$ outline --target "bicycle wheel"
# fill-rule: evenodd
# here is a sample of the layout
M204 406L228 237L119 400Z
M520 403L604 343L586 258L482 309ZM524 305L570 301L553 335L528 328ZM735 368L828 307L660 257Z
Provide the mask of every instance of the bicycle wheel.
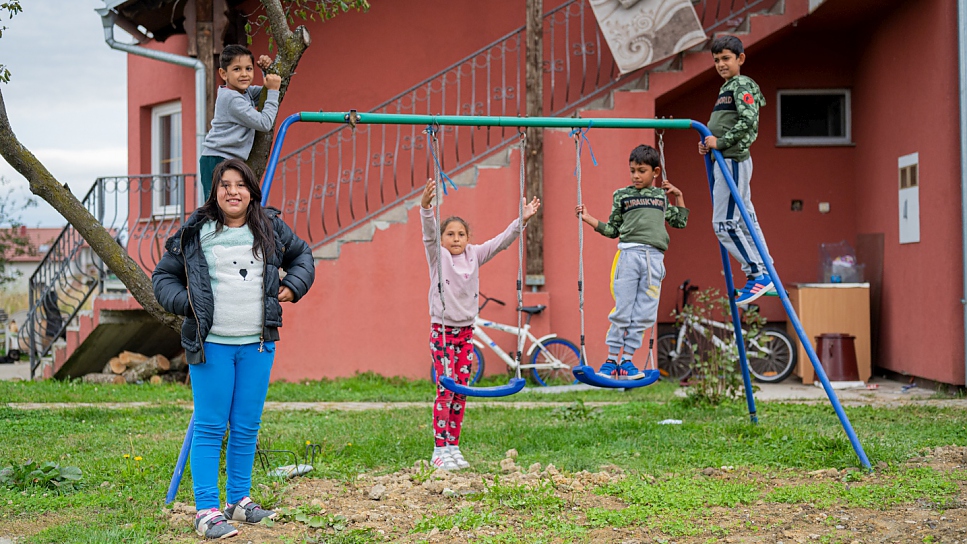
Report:
M581 356L579 348L573 343L565 339L559 338L552 338L541 343L547 351L536 348L532 355L530 364L546 364L552 361L548 356L549 355L569 367L565 368L532 368L531 372L535 382L542 386L558 384L571 384L575 379L570 369L581 364Z
M474 385L480 380L483 375L485 366L483 354L478 347L474 343L473 348L474 359L471 363L470 381L469 385ZM437 377L433 363L431 361L431 380L435 385L437 382Z
M748 341L747 354L750 372L757 381L768 383L777 383L782 381L792 374L796 365L797 353L795 345L788 335L781 329L768 328L760 331L757 337Z
M678 345L677 334L666 334L658 337L656 345L658 367L661 375L661 379L680 381L686 378L691 374L694 355L691 345L687 339L683 339L682 344Z

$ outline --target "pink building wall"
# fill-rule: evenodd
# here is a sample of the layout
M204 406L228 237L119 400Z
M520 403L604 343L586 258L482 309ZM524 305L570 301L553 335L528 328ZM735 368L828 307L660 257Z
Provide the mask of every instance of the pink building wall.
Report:
M858 232L885 232L882 325L879 365L890 370L954 384L964 384L963 278L961 245L958 81L956 21L956 3L952 0L937 0L929 2L906 2L869 27L868 40L859 50L854 99L854 134L857 142L854 181L861 204L855 210ZM899 245L898 176L897 157L918 151L920 155L920 243Z
M786 284L817 280L819 243L846 240L854 244L857 233L886 233L881 360L874 362L886 368L951 383L963 383L963 322L960 312L960 244L954 1L940 0L926 4L908 1L861 28L873 37L867 42L855 38L860 29L834 32L808 19L750 48L745 73L758 80L769 103L762 113L759 138L754 147L754 202L779 272ZM342 245L339 260L317 262L317 285L301 303L285 307L285 321L273 378L290 380L340 376L366 371L421 378L429 373L427 295L429 285L417 209L411 209L406 222L376 233L372 242ZM297 111L367 109L517 27L523 19L523 4L502 0L503 9L466 2L375 3L369 14L351 13L312 29L314 39L280 111L280 118ZM546 130L545 135L545 288L524 301L549 303L550 310L532 322L537 330L552 330L576 342L579 337L574 162L574 146L564 130ZM683 279L724 290L718 246L710 224L711 211L703 163L696 151L697 135L689 130L665 133L669 178L683 189L692 216L687 230L672 230L659 318L667 324ZM776 147L776 92L779 88L852 88L854 147ZM192 73L182 68L131 57L129 64L131 127L129 164L134 172L151 164L143 107L182 96L185 142L192 142ZM616 93L613 110L581 112L583 117L670 117L706 120L721 81L710 68L693 68L695 60L686 59L691 75L684 84L659 92L632 91ZM468 219L478 242L495 234L517 215L517 152L507 168L481 169L476 187L460 189L444 203L444 214L457 213ZM627 155L634 144L655 142L650 131L592 129L589 135L599 166L591 166L587 148L584 155L584 198L594 216L606 219L613 190L627 183ZM588 358L596 365L605 355L603 340L612 303L607 284L615 243L584 227ZM905 246L897 244L896 156L919 150L921 154L922 243ZM481 274L481 291L514 305L517 252L512 248L486 265ZM322 133L310 125L295 125L284 147L288 151ZM512 308L487 307L485 317L511 323L517 319ZM779 301L770 298L761 305L770 320L785 320ZM185 49L177 36L163 45L176 53ZM502 368L495 356L486 352L490 372ZM804 200L803 212L790 211L792 199ZM818 202L830 202L831 213L819 214ZM186 170L190 169L193 146L186 145ZM923 290L922 284L954 287Z

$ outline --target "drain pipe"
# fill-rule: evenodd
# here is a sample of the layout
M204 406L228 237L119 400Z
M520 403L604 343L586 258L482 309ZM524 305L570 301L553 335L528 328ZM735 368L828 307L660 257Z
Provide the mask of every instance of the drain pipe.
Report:
M957 0L958 38L960 131L961 194L962 218L962 247L963 269L963 297L961 301L963 307L964 329L965 383L967 383L967 0Z
M195 162L201 158L203 140L207 132L206 127L206 74L204 64L198 59L150 49L141 46L116 42L114 38L114 24L121 26L117 13L107 7L94 10L101 16L104 29L105 41L109 47L116 50L194 69L195 73L195 83L196 153Z

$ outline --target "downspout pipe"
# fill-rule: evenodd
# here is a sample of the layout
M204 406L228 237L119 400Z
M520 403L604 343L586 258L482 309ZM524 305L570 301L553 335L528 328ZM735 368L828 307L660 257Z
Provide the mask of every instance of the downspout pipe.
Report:
M198 59L150 49L136 45L121 43L114 40L114 27L118 22L118 14L109 8L102 8L94 10L101 16L104 31L105 41L109 47L123 52L194 69L195 73L195 88L196 164L202 153L202 145L207 132L206 127L206 114L207 110L206 97L206 73L204 64Z
M957 5L958 35L959 85L960 137L961 191L962 233L963 283L963 297L961 301L963 310L964 328L964 344L965 364L964 373L965 383L967 383L967 0L958 0Z

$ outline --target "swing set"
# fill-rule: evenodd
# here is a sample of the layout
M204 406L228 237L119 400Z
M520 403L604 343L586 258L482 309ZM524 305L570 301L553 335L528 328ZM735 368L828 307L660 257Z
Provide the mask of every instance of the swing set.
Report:
M651 129L659 131L660 145L663 130L696 130L703 140L712 133L702 122L686 119L576 118L394 114L378 113L362 113L352 110L347 112L303 112L290 115L280 125L267 165L262 188L262 204L266 206L288 128L298 122L346 124L353 129L360 124L424 125L436 178L446 195L446 181L456 190L456 186L443 170L439 158L439 142L437 134L442 126L513 127L520 131L520 151L523 158L526 139L524 128L569 128L575 139L577 204L583 204L581 156L584 142L588 142L587 133L592 127L599 129ZM869 471L871 464L845 412L791 303L771 259L765 257L764 264L772 278L784 309L862 466ZM579 240L578 288L581 332L580 343L583 364L571 369L577 380L595 387L629 389L651 385L660 378L660 370L646 367L643 378L635 380L618 380L602 376L586 364L584 302L583 225L578 218ZM507 384L491 387L475 387L459 384L453 379L448 358L445 365L446 375L439 377L440 385L458 394L480 397L502 397L520 392L526 383L520 374L521 351L519 347L515 354L518 365L514 376ZM758 423L755 401L739 314L734 297L729 297L745 392L751 423ZM710 192L714 182L713 172L714 164L719 166L738 207L743 222L749 227L753 224L740 196L735 182L718 149L704 155ZM167 495L167 503L173 502L190 449L193 422L192 416ZM518 303L518 326L521 322L523 242L518 238L518 275L516 284ZM726 249L720 244L727 293L735 293L729 255ZM521 159L519 219L522 223L524 200L524 161ZM768 255L765 245L753 228L748 230L760 255ZM440 194L437 190L435 212L439 224ZM437 287L443 301L443 287L441 282ZM660 155L664 173L663 148ZM442 266L439 257L436 265ZM438 277L443 277L438 267Z

